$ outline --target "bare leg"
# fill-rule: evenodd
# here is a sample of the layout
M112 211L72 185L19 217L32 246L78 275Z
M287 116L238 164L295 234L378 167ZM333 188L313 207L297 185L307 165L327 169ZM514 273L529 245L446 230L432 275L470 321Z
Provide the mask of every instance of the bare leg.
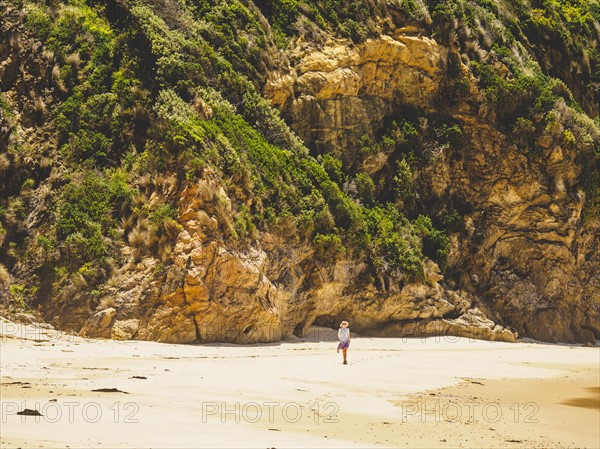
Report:
M347 348L343 348L345 349L342 349L343 355L343 361L346 362L347 360Z

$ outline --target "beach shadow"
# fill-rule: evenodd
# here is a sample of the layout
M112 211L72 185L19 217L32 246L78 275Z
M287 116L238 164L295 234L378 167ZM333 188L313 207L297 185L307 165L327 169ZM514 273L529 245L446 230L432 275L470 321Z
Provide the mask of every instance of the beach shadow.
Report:
M571 398L561 402L562 405L566 405L575 407L591 409L596 410L600 410L600 387L586 387L585 390L589 392L589 396L583 397Z
M213 342L197 342L192 345L214 347L268 347L279 346L283 344L311 343L330 342L337 342L338 340L337 336L338 330L321 326L311 326L302 337L298 337L293 334L281 341L260 343L235 343ZM360 337L360 335L353 333L351 337Z

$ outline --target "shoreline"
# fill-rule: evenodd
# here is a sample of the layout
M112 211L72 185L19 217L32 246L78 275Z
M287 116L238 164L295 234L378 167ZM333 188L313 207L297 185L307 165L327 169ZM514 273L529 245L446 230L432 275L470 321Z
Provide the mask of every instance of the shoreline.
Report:
M249 345L220 344L182 345L137 341L96 340L62 335L44 341L39 334L30 339L6 335L6 327L0 327L2 345L0 349L2 428L0 447L219 447L565 447L600 447L600 435L589 434L590 419L600 420L595 393L577 389L579 385L600 389L600 348L525 342L518 344L449 337L403 338L370 338L353 335L348 366L341 365L341 355L335 352L336 341L325 336L333 331L314 328L304 341ZM553 392L561 392L561 399L582 401L593 408L554 403L548 399ZM523 422L532 410L528 403L539 404L535 415L542 423ZM24 408L39 409L43 417L15 415ZM500 407L503 419L490 424L491 413ZM454 419L451 411L460 412L460 418ZM570 425L570 415L577 416L577 421ZM509 419L517 412L518 422ZM18 328L22 337L27 329ZM91 391L104 388L110 392Z

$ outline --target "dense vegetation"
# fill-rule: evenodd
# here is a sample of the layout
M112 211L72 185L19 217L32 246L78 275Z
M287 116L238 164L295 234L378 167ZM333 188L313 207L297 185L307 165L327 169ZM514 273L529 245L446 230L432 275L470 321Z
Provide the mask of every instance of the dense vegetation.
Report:
M22 91L19 97L0 96L0 189L0 261L10 271L20 261L39 256L46 262L25 283L12 286L14 296L30 301L83 277L90 292L102 287L127 246L133 248L135 261L148 255L159 259L164 266L171 263L171 249L180 230L176 200L186 184L210 177L224 187L231 204L217 194L211 196L220 231L211 236L239 249L249 245L266 229L310 242L322 262L348 255L368 260L376 283L382 274L401 280L424 280L424 259L434 259L443 270L450 245L449 234L461 228L461 214L452 207L431 213L415 197L415 176L445 145L461 146L462 129L446 117L430 117L410 110L384 126L379 136L365 136L359 143L361 158L383 150L394 154L391 174L381 186L355 165L345 165L333 154L313 156L259 92L266 72L278 64L276 55L302 33L317 42L331 32L357 43L386 30L392 17L426 28L435 38L454 47L476 77L490 107L490 120L522 142L530 157L536 157L536 138L549 129L566 144L577 142L583 152L599 152L597 137L589 130L595 126L582 110L592 113L597 101L582 102L585 92L598 93L600 55L597 48L600 8L595 0L534 0L529 8L521 1L457 0L435 1L275 0L253 3L245 0L125 1L68 0L64 1L3 0L3 18L23 23L17 31L35 42L41 81L36 91ZM532 56L550 41L582 64L582 76L561 81L552 61L540 66ZM592 163L584 181L588 196L586 218L600 215L600 176ZM31 116L35 127L44 130L44 140L33 142L24 138L15 123L18 112ZM455 96L463 95L467 82L459 71L449 74ZM556 115L574 107L568 128ZM505 77L494 68L497 61L511 74ZM29 231L32 219L39 228L35 240Z

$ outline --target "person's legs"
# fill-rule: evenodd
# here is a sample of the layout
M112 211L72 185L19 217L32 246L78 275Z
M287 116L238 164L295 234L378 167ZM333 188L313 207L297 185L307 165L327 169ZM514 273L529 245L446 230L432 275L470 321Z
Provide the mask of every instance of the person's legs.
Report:
M344 363L347 363L347 348L343 348L342 350L343 354L343 359Z

